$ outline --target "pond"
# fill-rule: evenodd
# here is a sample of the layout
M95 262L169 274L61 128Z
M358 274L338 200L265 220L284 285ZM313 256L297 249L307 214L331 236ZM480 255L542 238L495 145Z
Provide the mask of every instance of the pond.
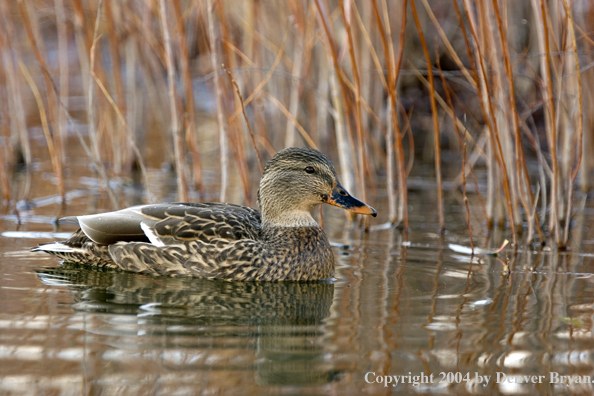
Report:
M324 224L339 258L333 283L247 283L147 276L62 263L57 258L29 251L36 244L65 238L74 228L56 228L51 224L57 213L51 195L32 200L36 205L21 205L20 221L11 212L2 216L0 246L0 393L10 395L35 394L124 394L255 394L591 394L593 387L592 335L594 252L590 228L592 209L584 206L574 220L575 247L566 252L507 248L499 257L467 255L451 250L451 244L468 245L468 231L459 204L446 205L448 233L438 236L434 200L427 191L410 192L411 232L406 236L398 229L377 227L388 204L380 190L371 202L381 214L369 233L362 233L356 223L350 225L340 209L324 208ZM62 216L90 212L99 198L83 189L73 195ZM488 238L477 231L475 242L484 247ZM43 191L40 171L31 182ZM490 246L501 243L497 234L489 239Z

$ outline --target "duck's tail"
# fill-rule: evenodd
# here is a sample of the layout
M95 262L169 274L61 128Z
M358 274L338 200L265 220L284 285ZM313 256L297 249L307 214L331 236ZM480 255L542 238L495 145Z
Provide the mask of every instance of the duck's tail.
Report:
M45 243L33 248L32 251L39 251L54 255L66 261L71 262L88 265L118 268L111 258L107 246L99 245L92 242L80 229L66 241Z

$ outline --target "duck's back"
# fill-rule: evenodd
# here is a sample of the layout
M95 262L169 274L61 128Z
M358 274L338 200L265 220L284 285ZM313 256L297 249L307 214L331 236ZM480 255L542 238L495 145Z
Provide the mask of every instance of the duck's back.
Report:
M221 238L230 240L251 239L259 239L261 224L260 212L252 208L226 203L173 203L171 204L155 204L134 206L120 211L76 217L76 220L86 235L94 242L101 245L108 245L119 242L151 242L157 245L171 245L190 240L199 240L207 242L215 238Z
M259 240L261 231L261 216L258 210L248 207L226 203L177 203L171 204L143 205L141 210L144 217L153 221L152 230L164 245L177 244L184 241L199 240L205 242L220 238L228 240L240 240L244 239Z

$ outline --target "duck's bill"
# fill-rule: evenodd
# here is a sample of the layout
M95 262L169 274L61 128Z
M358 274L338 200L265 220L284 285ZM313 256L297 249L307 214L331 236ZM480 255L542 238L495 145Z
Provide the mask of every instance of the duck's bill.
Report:
M354 213L368 215L377 216L376 210L363 202L353 197L339 184L332 190L332 195L325 200L324 202L331 205L339 207Z

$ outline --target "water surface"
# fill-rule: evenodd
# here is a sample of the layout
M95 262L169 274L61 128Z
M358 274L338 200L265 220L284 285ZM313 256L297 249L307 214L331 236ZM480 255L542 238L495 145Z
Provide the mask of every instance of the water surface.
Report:
M0 255L0 393L9 395L148 394L371 394L591 394L592 384L551 384L563 374L594 379L592 323L594 256L587 220L591 210L585 207L574 225L581 229L575 250L561 253L507 250L499 257L472 257L449 250L449 243L468 244L466 227L459 209L449 208L448 234L437 236L434 214L428 206L412 210L412 230L406 242L400 230L386 229L363 234L355 224L351 230L340 209L328 208L323 221L332 241L347 245L335 248L338 264L334 283L241 283L157 277L64 264L54 257L28 251L31 246L68 235L72 228L54 229L49 216L39 207L21 213L23 222L19 227L10 213L3 216ZM431 199L419 194L412 202ZM518 384L511 379L530 382Z

